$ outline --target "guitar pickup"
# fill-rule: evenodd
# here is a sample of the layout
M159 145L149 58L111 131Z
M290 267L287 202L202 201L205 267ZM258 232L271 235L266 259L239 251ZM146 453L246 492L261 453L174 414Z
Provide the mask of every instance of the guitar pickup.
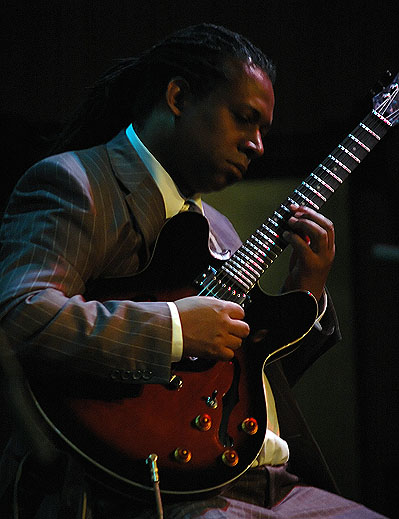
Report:
M216 279L216 273L217 273L216 269L211 266L208 266L208 267L207 271L206 271L197 277L193 282L194 286L200 288L207 285L210 282Z

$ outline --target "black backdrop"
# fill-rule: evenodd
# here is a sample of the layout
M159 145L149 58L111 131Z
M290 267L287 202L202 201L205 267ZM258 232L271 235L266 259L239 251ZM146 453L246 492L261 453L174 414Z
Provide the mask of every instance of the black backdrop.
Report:
M25 167L45 153L46 145L41 135L50 135L77 104L85 88L117 58L136 53L179 27L203 21L223 24L246 35L272 57L278 67L275 120L265 156L251 172L250 178L295 176L309 170L364 116L370 105L369 90L385 70L399 71L398 4L386 1L306 2L293 0L251 1L154 1L118 0L113 2L88 0L50 1L3 1L0 10L2 47L1 122L4 131L1 175L3 204L12 186ZM397 430L398 406L397 400L398 274L397 252L398 242L397 209L399 148L398 132L394 130L362 165L363 173L350 181L350 201L346 217L350 222L351 255L348 259L352 275L354 352L357 368L354 375L358 398L358 428L356 432L360 455L359 490L342 488L347 495L393 515L393 498L399 479L390 471L398 466ZM330 438L336 445L336 457L340 456L339 438Z

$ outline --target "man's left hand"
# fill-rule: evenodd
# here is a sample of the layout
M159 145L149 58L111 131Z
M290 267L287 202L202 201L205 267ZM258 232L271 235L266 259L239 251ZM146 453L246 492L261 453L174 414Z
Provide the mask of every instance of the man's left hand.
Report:
M292 216L287 220L291 231L285 231L283 235L284 239L293 246L293 252L290 261L289 274L284 286L285 290L309 290L319 302L322 295L335 254L335 236L333 223L324 216L307 207L291 205Z

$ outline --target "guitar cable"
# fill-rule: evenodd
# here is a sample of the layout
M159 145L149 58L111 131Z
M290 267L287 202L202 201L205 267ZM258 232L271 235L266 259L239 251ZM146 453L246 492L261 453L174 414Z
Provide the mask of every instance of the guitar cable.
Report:
M164 516L160 489L159 484L159 478L157 462L158 456L153 453L148 456L146 462L150 467L151 480L153 484L154 494L157 513L157 519L163 519Z

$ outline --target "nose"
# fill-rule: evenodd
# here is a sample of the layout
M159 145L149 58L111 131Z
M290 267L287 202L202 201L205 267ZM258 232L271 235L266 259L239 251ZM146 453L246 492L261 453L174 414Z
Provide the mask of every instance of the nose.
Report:
M248 140L245 143L245 151L250 159L260 157L264 154L264 150L262 137L261 133L258 129L254 135L250 136Z

